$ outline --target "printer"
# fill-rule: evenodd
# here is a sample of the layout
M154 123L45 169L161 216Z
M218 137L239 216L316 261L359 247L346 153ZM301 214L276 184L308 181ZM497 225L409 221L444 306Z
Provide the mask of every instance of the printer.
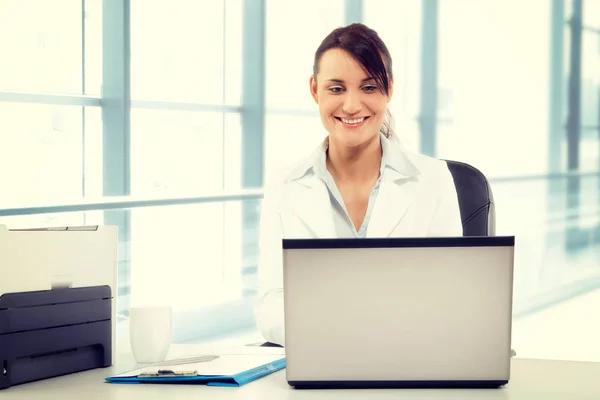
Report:
M16 385L91 369L112 366L115 356L116 321L117 237L117 228L108 226L22 230L9 230L0 224L0 390Z
M0 367L2 371L0 378L0 390L14 385L81 371L112 365L112 332L111 309L112 296L110 285L78 288L62 288L50 290L4 294L0 296Z

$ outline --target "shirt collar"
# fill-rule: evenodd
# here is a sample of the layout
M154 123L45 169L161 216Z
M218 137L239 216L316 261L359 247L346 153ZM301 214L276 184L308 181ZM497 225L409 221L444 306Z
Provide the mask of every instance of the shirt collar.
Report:
M388 168L403 177L413 177L420 172L408 157L399 145L382 134L380 134L382 150L381 175ZM324 179L327 173L326 164L326 153L329 142L327 137L309 157L296 168L292 172L287 179L291 181L300 179L309 174L314 174L319 178Z

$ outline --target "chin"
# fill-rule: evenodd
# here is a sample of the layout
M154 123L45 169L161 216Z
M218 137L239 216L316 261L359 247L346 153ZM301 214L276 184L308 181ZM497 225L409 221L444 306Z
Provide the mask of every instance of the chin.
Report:
M346 147L357 147L363 145L379 138L379 133L373 134L373 133L356 130L356 131L345 132L341 131L336 131L332 136L334 141Z

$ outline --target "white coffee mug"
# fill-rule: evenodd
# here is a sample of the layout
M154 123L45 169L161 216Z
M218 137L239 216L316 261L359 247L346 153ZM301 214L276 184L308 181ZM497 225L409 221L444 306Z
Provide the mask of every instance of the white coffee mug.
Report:
M152 363L164 361L166 358L170 348L172 336L172 308L169 306L149 306L145 307L134 307L130 308L129 332L131 349L135 358L138 363Z

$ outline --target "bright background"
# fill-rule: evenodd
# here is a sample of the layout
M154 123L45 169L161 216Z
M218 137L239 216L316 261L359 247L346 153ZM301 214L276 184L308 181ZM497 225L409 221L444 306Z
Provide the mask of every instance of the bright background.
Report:
M0 222L10 228L111 223L120 227L119 291L119 335L126 338L128 310L132 304L169 302L175 309L174 342L189 343L214 339L258 341L252 307L256 298L257 240L261 191L265 177L282 164L309 154L325 135L307 87L315 49L331 29L359 20L378 31L392 53L396 86L391 108L399 137L408 147L433 156L469 162L489 177L497 203L497 234L516 235L513 345L519 356L600 360L600 328L597 317L600 306L600 0L208 0L1 0L0 5ZM119 195L128 207L116 210L79 211L82 201L108 201ZM68 205L67 212L56 212L55 206ZM155 199L163 199L162 206L148 206Z

